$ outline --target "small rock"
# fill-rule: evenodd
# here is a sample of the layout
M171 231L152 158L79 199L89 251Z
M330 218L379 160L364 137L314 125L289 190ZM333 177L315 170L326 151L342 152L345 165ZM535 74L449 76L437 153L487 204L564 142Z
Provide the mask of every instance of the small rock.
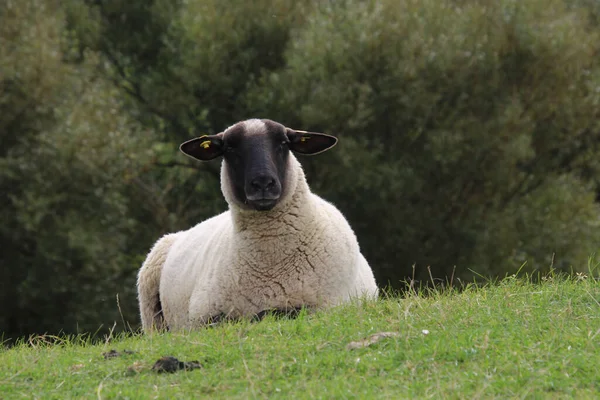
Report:
M347 349L350 350L367 347L380 341L385 338L392 337L396 337L400 335L396 332L380 332L372 335L362 340L358 341L351 342L347 345Z
M76 365L72 365L70 369L72 370L70 371L76 371L81 369L84 368L84 364L74 364Z
M201 364L197 361L191 361L187 362L181 361L174 357L170 356L165 356L156 361L152 368L153 371L160 373L166 372L171 373L175 372L179 370L191 370L201 368Z
M136 375L140 373L143 369L143 363L137 361L127 368L127 374L130 375Z

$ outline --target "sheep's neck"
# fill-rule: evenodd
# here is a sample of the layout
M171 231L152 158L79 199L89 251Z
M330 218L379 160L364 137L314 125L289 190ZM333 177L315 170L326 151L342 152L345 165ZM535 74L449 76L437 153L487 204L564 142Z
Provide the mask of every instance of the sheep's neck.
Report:
M289 235L300 235L309 230L307 224L313 219L314 207L314 201L303 174L298 177L297 184L293 195L278 207L270 211L264 212L243 210L231 210L233 219L234 229L238 234L242 234L247 239L252 239L263 240L271 238L278 238L283 239Z
M283 207L267 212L252 212L234 213L234 227L237 239L232 244L232 250L241 261L237 266L247 281L257 277L256 284L260 286L266 282L277 281L278 277L285 276L287 280L292 276L306 274L305 268L311 268L312 264L307 260L311 251L310 242L319 235L318 226L315 222L317 208L314 198L310 192L306 183L299 183L296 190Z

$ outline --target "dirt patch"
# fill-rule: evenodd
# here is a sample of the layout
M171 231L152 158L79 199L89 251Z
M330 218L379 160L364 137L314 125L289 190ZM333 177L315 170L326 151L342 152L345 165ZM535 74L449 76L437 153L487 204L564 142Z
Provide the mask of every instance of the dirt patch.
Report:
M170 356L165 356L156 361L152 368L153 371L160 373L172 373L181 370L192 370L201 368L201 365L199 361L191 361L187 362L181 361L174 357Z
M109 351L102 353L102 354L105 359L109 359L119 357L124 355L128 355L135 354L136 352L129 350L124 350L120 352L113 349Z

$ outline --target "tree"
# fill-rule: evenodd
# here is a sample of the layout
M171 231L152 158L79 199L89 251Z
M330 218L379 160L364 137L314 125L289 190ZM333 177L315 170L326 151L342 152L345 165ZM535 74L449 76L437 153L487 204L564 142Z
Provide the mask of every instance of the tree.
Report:
M0 4L0 182L1 186L0 269L0 330L10 337L35 332L92 331L122 319L115 300L118 293L124 322L136 323L135 277L146 252L160 235L189 227L227 207L219 191L219 163L195 163L177 152L178 143L197 135L217 133L236 121L253 117L270 117L291 127L337 134L341 144L325 156L302 160L312 189L335 203L349 219L381 285L403 286L403 281L413 277L428 281L428 265L434 278L500 276L519 270L582 270L600 242L599 177L600 32L597 2L553 0L511 1L358 0L291 2L284 0L92 1L10 0Z
M549 7L542 0L519 4L507 0L490 5L483 2L354 1L289 3L274 0L223 6L221 2L200 0L174 4L157 1L92 5L91 12L101 29L88 45L106 55L115 69L114 81L164 124L165 140L182 140L186 134L215 133L235 121L252 116L267 116L291 126L340 134L342 141L336 157L305 162L309 178L319 175L311 186L338 204L347 214L381 282L399 286L401 281L413 275L412 264L418 265L417 278L427 278L429 264L435 276L444 277L455 273L466 280L474 270L481 274L501 276L516 270L528 259L528 270L559 268L585 268L586 257L597 248L597 206L593 198L598 155L597 92L598 73L595 10L587 4L574 6L558 0ZM216 185L213 166L198 166L202 173L190 177L203 184L180 194L189 198L200 186L206 202L219 195L205 188ZM192 208L200 208L203 203L187 203ZM554 233L563 226L564 236Z
M0 165L0 179L2 223L0 227L1 302L0 329L6 339L29 333L95 331L103 324L105 329L121 318L136 322L134 281L140 250L135 246L136 232L140 224L130 216L131 200L127 195L128 188L143 166L148 163L151 134L122 111L121 93L101 76L99 59L90 52L80 63L68 62L71 50L65 47L65 17L57 2L46 0L30 0L21 2L4 2L1 9L0 38L0 58L3 72L0 93ZM119 311L116 300L118 294L126 300Z

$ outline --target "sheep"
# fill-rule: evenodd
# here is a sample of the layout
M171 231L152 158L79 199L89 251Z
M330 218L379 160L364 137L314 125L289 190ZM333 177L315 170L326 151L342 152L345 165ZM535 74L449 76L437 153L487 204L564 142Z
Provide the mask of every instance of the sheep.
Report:
M345 218L337 208L311 192L300 164L292 153L311 155L326 151L337 143L337 138L327 134L293 130L269 119L252 119L236 123L219 134L207 135L184 142L179 148L183 153L198 160L206 161L221 157L221 191L230 209L187 230L169 234L159 239L151 249L138 274L137 288L143 331L148 332L157 329L181 330L200 327L223 315L232 318L255 316L266 310L286 310L304 307L312 309L331 307L358 297L377 297L378 291L372 270L361 252L355 235Z

